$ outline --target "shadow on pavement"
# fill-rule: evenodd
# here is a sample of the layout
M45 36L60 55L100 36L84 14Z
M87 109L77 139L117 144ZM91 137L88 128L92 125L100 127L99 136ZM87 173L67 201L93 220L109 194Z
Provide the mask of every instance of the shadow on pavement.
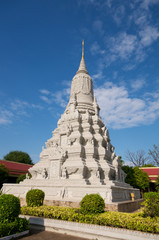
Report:
M24 237L19 238L17 239L28 240L86 240L86 238L83 238L71 236L66 234L62 234L58 233L50 232L44 230L30 229L30 231L29 235Z

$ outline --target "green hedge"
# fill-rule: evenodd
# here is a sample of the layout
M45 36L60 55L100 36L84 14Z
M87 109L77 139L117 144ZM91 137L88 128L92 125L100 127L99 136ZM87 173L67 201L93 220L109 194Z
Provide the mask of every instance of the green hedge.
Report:
M0 196L0 238L3 237L11 235L17 233L22 232L29 229L29 221L25 219L21 218L18 217L18 216L20 212L20 202L19 198L11 194L3 194L1 195Z
M29 229L29 224L28 220L27 220L23 218L17 218L12 222L8 222L7 220L4 222L0 222L0 238L2 237L11 235L17 233L22 232Z
M143 205L146 207L143 210L144 216L147 217L147 216L154 217L159 217L159 192L149 192L144 194L145 202L144 200Z
M17 218L20 213L20 202L19 198L11 194L2 194L0 197L0 220L1 222L7 219L9 222L10 220L10 222L15 220L15 218Z
M40 217L56 219L71 221L76 222L94 224L98 225L115 227L120 228L124 228L132 230L136 230L144 232L157 233L159 233L159 218L152 218L148 217L146 218L142 217L142 215L138 213L129 214L129 213L112 212L108 212L92 215L94 214L89 214L85 215L81 213L79 209L53 206L43 206L39 207L22 207L21 212L22 214Z

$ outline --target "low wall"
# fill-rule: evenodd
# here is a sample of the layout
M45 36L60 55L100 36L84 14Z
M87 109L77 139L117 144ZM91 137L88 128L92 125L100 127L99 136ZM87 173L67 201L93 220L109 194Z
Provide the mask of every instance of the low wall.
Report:
M105 209L109 211L127 212L129 212L127 213L133 212L137 210L142 206L143 200L144 199L137 199L139 200L130 201L126 201L114 203L106 204L106 208Z
M105 208L105 210L111 211L126 212L133 212L140 208L141 205L143 201L143 199L138 199L140 200L130 201L126 201L114 203L106 203ZM80 203L78 202L65 201L49 200L44 200L44 205L50 205L59 206L72 207L76 208L80 207ZM21 198L20 200L21 204L21 206L26 206L26 202L25 199Z
M32 227L33 228L60 233L61 233L70 235L78 237L77 236L89 239L108 240L155 240L159 240L159 235L156 234L144 233L137 231L135 231L124 229L109 227L101 226L90 224L79 223L66 221L50 219L34 217L30 216L22 216L20 217L25 217L29 220L31 228Z

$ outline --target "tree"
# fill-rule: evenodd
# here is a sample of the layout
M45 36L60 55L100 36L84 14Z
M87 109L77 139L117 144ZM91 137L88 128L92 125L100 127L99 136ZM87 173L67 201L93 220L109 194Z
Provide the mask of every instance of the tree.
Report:
M159 193L159 175L158 175L155 183L157 193L158 191Z
M154 144L153 147L152 151L150 148L149 153L149 154L153 161L154 161L155 165L159 166L159 144L158 146Z
M23 174L19 175L20 176L16 179L16 183L18 183L25 180L26 178L26 174ZM29 172L28 176L30 180L31 177L31 174Z
M136 188L137 184L136 185L136 180L134 176L134 168L129 166L122 166L122 169L127 175L125 179L125 182Z
M135 167L134 170L134 176L136 180L136 182L137 188L139 188L142 192L146 192L144 191L148 190L149 186L149 178L146 172L144 172L140 169L138 168L140 167Z
M2 186L4 182L5 184L8 180L9 173L8 170L4 164L0 164L0 189Z
M139 167L135 167L123 166L122 169L127 175L125 179L125 182L129 184L135 188L139 188L142 192L145 192L149 187L149 179L147 173L143 172Z
M19 175L20 176L16 179L16 183L18 183L26 179L26 175L24 174L23 174Z
M152 167L157 167L155 165L151 164L146 164L141 167L143 167L147 168Z
M10 161L23 163L28 164L33 164L33 163L30 157L27 153L20 151L12 151L10 152L6 155L4 157L5 160Z
M147 157L146 154L144 150L139 150L135 152L132 152L128 150L126 154L126 160L131 163L135 166L141 167L142 166L148 163L150 163L148 159L148 155Z

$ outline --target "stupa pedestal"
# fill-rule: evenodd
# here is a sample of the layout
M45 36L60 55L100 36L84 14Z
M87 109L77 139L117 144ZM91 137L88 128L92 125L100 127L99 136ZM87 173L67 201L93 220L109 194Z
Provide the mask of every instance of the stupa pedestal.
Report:
M125 183L125 179L126 175L121 168L120 158L115 153L114 148L110 141L109 132L99 115L99 107L93 93L93 82L87 71L84 58L84 49L82 49L82 57L79 68L72 81L70 100L63 115L61 117L58 122L57 127L53 132L53 136L45 143L46 147L42 149L40 156L40 161L28 170L32 174L32 179L26 179L18 184L3 184L3 193L11 193L21 198L25 198L26 194L30 189L37 188L42 189L45 193L45 200L80 202L86 194L98 193L102 196L106 203L117 202L131 200L131 196L130 193L135 193L135 199L140 199L140 191Z

